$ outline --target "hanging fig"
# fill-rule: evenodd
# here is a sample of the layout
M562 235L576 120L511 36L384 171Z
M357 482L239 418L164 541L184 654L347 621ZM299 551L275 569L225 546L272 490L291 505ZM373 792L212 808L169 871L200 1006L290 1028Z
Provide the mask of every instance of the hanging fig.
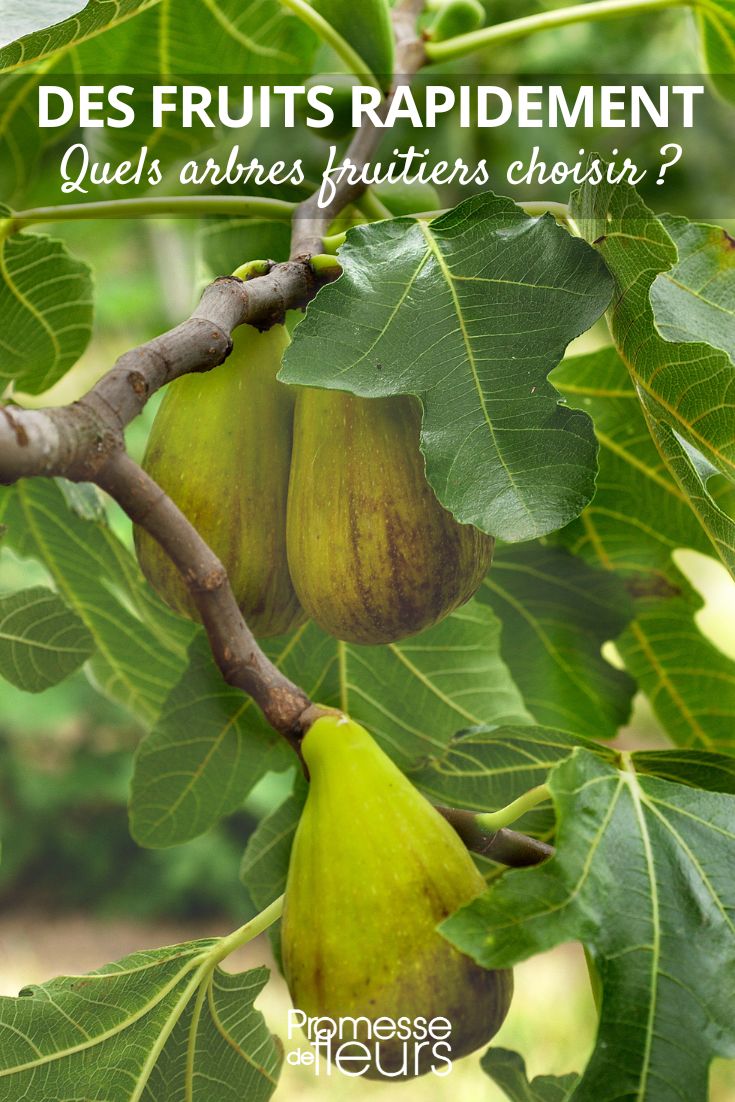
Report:
M226 362L208 373L184 375L169 386L151 429L143 466L184 513L225 566L237 601L255 635L268 636L287 632L305 619L289 577L286 550L286 511L294 401L291 390L275 378L289 338L284 326L275 326L263 334L244 324L235 331L233 351ZM162 598L179 613L196 618L196 609L173 563L143 529L135 527L136 550L143 572Z
M435 623L469 599L478 588L491 562L494 540L472 526L459 524L437 499L426 478L423 457L419 449L420 409L412 397L365 399L338 391L298 388L288 505L287 541L289 566L295 589L303 608L324 630L344 641L366 644L388 643L415 633Z
M353 1065L353 1072L372 1078L405 1078L424 1073L477 1049L495 1034L506 1016L512 993L512 972L485 970L454 947L437 930L438 923L482 892L486 884L456 833L383 752L363 727L339 714L320 717L305 735L301 749L311 777L308 796L295 836L288 873L282 929L283 968L294 1005L307 1019L362 1019L348 1038L363 1047L364 1064ZM390 1037L390 1022L445 1019L452 1030L440 1046L415 1038L412 1027ZM339 1043L335 1038L328 1055L334 1060ZM372 1027L381 1018L378 1037Z
M485 9L479 0L448 0L439 9L434 20L426 32L427 37L436 42L441 42L465 34L469 34L484 25L486 17Z
M438 211L441 207L441 199L435 187L431 184L418 181L413 183L398 182L375 185L371 190L391 213L397 217L433 211Z

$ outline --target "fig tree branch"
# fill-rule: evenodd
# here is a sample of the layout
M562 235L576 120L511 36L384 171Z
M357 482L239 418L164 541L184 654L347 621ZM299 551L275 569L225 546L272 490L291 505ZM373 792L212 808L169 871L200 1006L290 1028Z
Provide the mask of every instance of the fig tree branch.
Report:
M281 733L297 748L301 731L301 720L311 703L306 693L282 674L261 650L245 621L235 599L225 570L220 561L178 508L150 476L122 450L117 450L96 473L95 482L121 505L130 518L155 538L179 571L195 603L208 637L212 653L225 681L253 698L272 727Z
M339 185L328 209L320 212L316 198L298 207L293 236L292 260L272 266L268 272L246 282L232 276L215 280L205 291L194 313L177 327L121 356L111 370L81 399L66 407L29 410L12 405L0 406L0 483L11 484L24 477L42 476L94 482L120 504L124 511L156 540L177 567L195 603L224 679L253 697L272 726L297 749L300 737L319 712L303 690L287 679L262 652L236 604L225 569L180 509L125 452L124 430L159 388L189 372L207 371L223 362L232 350L231 331L241 323L264 330L284 321L287 310L305 307L323 284L339 276L338 263L311 265L311 255L322 253L321 236L335 215L361 196L365 188ZM415 33L415 22L424 0L402 0L395 10L397 71L407 80L424 62L423 48ZM374 127L357 132L346 154L352 159L369 159L380 140L380 130Z
M554 854L554 848L546 843L518 832L505 828L490 830L484 828L479 824L477 813L468 810L437 806L438 810L453 827L468 849L483 856L503 864L514 867L528 867L542 863Z

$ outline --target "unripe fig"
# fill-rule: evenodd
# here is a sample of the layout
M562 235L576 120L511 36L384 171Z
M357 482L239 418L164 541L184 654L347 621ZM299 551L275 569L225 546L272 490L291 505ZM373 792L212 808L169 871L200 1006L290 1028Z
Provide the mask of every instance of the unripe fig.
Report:
M434 42L441 42L474 31L485 24L486 12L480 0L449 0L439 8L435 18L425 34Z
M307 91L314 87L321 86L329 88L332 94L322 97L323 104L330 106L333 112L333 120L325 126L311 129L314 135L330 142L337 142L352 132L352 100L353 88L361 86L359 81L350 74L337 74L329 76L312 76L304 83ZM309 117L320 118L319 112L309 108L305 98L299 101L299 110L303 120Z
M317 719L302 741L302 752L310 774L309 792L291 852L282 928L282 952L284 971L294 1005L310 1018L410 1019L447 1019L452 1034L434 1051L432 1042L375 1036L365 1020L354 1030L354 1039L364 1046L367 1078L406 1078L445 1066L442 1056L452 1061L482 1046L496 1033L506 1016L512 993L512 972L485 970L450 944L437 930L438 924L485 889L485 882L457 834L376 744L365 729L345 716L330 714ZM341 1043L332 1042L332 1058Z
M235 330L233 351L226 362L208 373L184 375L169 386L151 429L143 466L184 513L225 566L238 603L255 635L267 636L285 633L305 620L288 573L286 546L286 511L294 403L292 391L275 378L289 340L285 327L277 325L262 335L247 324ZM174 610L196 619L196 609L173 563L148 533L135 526L135 546L143 572L160 595Z
M388 90L392 81L394 57L394 37L388 0L358 0L354 3L347 0L311 0L315 10L326 19L367 65L371 73L378 77L384 90Z
M374 193L393 215L400 216L439 210L441 206L441 200L435 187L429 183L418 182L409 184L402 182L375 185L372 189Z
M415 633L435 623L469 599L478 588L491 562L494 540L472 526L459 524L437 499L426 478L424 460L419 448L420 412L416 399L409 397L366 399L336 391L300 387L297 395L288 508L287 541L289 565L294 587L304 609L324 630L344 641L366 644L388 643Z

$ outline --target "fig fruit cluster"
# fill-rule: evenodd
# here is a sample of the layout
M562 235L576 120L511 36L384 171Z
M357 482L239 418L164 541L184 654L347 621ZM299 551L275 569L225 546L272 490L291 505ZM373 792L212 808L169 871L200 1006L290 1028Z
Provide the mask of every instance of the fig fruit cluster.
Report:
M310 1019L355 1022L350 1038L364 1059L361 1072L369 1078L407 1078L433 1070L445 1056L452 1062L483 1045L497 1032L508 1011L512 993L512 972L485 970L453 946L437 929L437 924L482 892L486 884L456 832L400 771L364 728L344 716L332 714L319 718L306 733L301 749L310 774L310 788L292 848L286 889L281 941L284 972L294 1005ZM450 1028L440 1053L427 1041L386 1033L385 1023L415 1023L443 1019ZM375 1023L381 1026L376 1043Z
M473 526L460 524L439 502L427 481L419 441L421 413L417 399L406 396L366 399L338 391L286 386L275 378L289 340L285 326L275 326L263 334L246 325L235 330L233 352L224 364L205 374L186 375L170 385L152 426L143 466L186 515L225 566L238 604L254 633L262 638L286 633L309 618L341 640L367 645L393 642L435 624L474 595L490 565L495 541ZM148 533L135 527L136 552L145 575L167 603L181 614L196 617L194 604L174 565Z

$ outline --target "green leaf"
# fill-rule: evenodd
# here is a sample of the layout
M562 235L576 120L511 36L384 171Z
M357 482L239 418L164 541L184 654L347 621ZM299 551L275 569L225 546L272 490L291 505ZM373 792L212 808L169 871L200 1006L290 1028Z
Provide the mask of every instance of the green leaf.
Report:
M94 642L83 622L53 591L39 586L6 596L0 597L0 674L17 687L28 692L40 692L66 678L80 666L94 651Z
M652 442L636 391L623 364L614 349L605 349L590 355L570 359L555 373L554 381L572 401L592 414L600 447L597 495L582 517L559 536L572 553L620 575L634 601L635 618L615 642L628 671L638 682L673 741L681 745L723 750L732 747L735 716L735 663L703 636L694 620L703 602L671 560L672 553L681 546L711 554L711 543L697 522L685 495L668 470Z
M579 1078L576 1073L560 1076L537 1076L532 1081L528 1081L525 1063L521 1056L514 1052L505 1049L493 1047L486 1052L481 1061L482 1068L512 1102L566 1102L572 1095Z
M182 74L197 74L197 82L216 89L224 74L237 74L239 85L258 82L265 73L269 79L282 74L301 73L308 69L317 40L311 29L284 9L277 0L189 0L187 4L153 3L141 8L137 18L117 24L94 43L77 51L78 63L87 74L109 74L132 73L149 76L162 83L183 83ZM215 75L217 82L205 79Z
M14 382L16 390L37 394L47 390L75 363L86 347L91 333L93 311L90 269L86 264L72 257L62 242L38 234L20 233L5 237L1 219L11 212L0 206L0 381Z
M83 10L71 17L51 27L36 31L0 49L0 70L14 69L50 55L64 48L81 43L123 23L140 12L155 6L161 0L89 0Z
M35 181L42 155L45 149L62 141L69 128L47 129L38 126L38 89L41 84L53 82L54 76L45 66L42 71L20 72L0 76L0 196L4 202L20 206L29 185Z
M640 773L650 773L664 779L702 789L735 795L735 758L726 755L704 751L671 750L673 751L643 751L632 754L636 770Z
M156 725L140 746L136 758L130 798L130 830L138 844L153 847L168 847L201 834L241 805L246 794L268 770L288 767L291 753L283 739L266 723L252 698L226 684L214 661L206 638L201 632L191 647L188 666L165 703Z
M706 487L711 474L719 473L735 488L735 434L731 431L735 410L732 397L735 386L735 364L721 349L703 341L673 343L662 336L656 327L650 296L654 279L673 270L678 260L677 246L661 221L655 217L629 185L603 186L584 186L573 198L572 211L587 239L594 242L615 280L616 290L609 318L612 335L640 398L644 414L658 450L726 566L735 576L735 521L720 508ZM694 295L672 294L665 283L658 282L656 296L682 315L678 328L703 332L701 301ZM684 240L684 261L696 283L702 278L698 270L705 265L713 276L714 258L693 262L684 219L671 224L677 240ZM729 275L717 281L715 293L718 307L735 311L735 280Z
M577 747L584 747L608 759L612 759L612 752L585 739L557 730L530 726L520 727L479 728L460 733L442 755L431 758L419 769L411 773L411 779L431 801L479 812L494 811L509 804L532 788L545 783L550 770L568 757ZM513 827L537 837L549 837L553 834L554 820L550 802L546 801L523 815Z
M549 781L559 822L556 855L537 869L507 872L484 895L441 925L443 931L461 949L487 967L507 966L566 941L581 940L591 952L602 984L601 1016L595 1051L572 1097L576 1102L611 1102L622 1097L706 1102L709 1063L716 1056L735 1056L735 1025L732 1014L732 993L735 988L735 879L733 871L735 796L701 791L637 773L630 763L621 770L582 749L553 771Z
M285 891L291 849L297 825L306 799L308 785L302 774L298 773L295 778L293 791L274 811L262 819L249 839L242 860L240 875L255 906L263 910Z
M347 711L365 724L383 747L406 770L421 756L441 751L462 723L529 722L530 717L499 653L500 628L490 609L471 603L445 621L420 635L388 646L354 646L337 641L309 623L287 637L265 641L264 647L270 658L315 701ZM131 790L131 830L138 841L150 847L179 844L203 832L240 806L247 791L267 769L281 769L292 762L285 744L273 746L274 736L251 700L238 691L226 687L203 642L193 648L191 665L167 701L159 724L140 747Z
M216 1096L218 1102L266 1102L275 1088L283 1053L252 1004L268 979L268 970L260 968L233 976L214 966L218 940L204 940L136 954L85 976L61 977L39 987L27 988L19 998L0 998L0 1092L5 1099L104 1099L108 1102L175 1102Z
M8 525L7 540L21 555L39 560L47 569L61 597L82 621L94 642L95 652L86 669L101 692L118 702L145 723L154 719L184 666L186 644L194 629L162 606L143 579L134 559L103 522L85 521L69 508L58 485L49 479L23 480L11 489L0 490L0 508Z
M593 568L561 548L532 544L520 547L503 547L499 549L477 599L491 606L502 623L502 654L523 695L525 703L540 724L597 737L613 737L619 727L627 721L635 685L626 673L614 668L602 657L601 646L619 635L633 615L632 602L621 580L608 571Z
M704 342L726 353L735 364L735 240L721 227L690 222L683 217L663 216L661 221L677 247L678 260L670 270L657 275L651 286L650 297L656 327L665 340L672 342Z
M731 103L735 102L735 2L731 0L701 0L695 6L700 32L704 64L712 77L712 82L721 95Z
M546 377L572 338L589 328L608 304L612 285L602 263L584 243L572 237L549 217L529 218L511 201L488 193L474 197L430 223L401 218L351 230L339 255L345 274L320 292L294 336L280 376L286 382L345 390L366 397L406 394L419 395L423 406L422 450L426 456L427 475L441 502L459 519L514 543L555 530L578 515L593 493L596 443L587 417L564 407Z

